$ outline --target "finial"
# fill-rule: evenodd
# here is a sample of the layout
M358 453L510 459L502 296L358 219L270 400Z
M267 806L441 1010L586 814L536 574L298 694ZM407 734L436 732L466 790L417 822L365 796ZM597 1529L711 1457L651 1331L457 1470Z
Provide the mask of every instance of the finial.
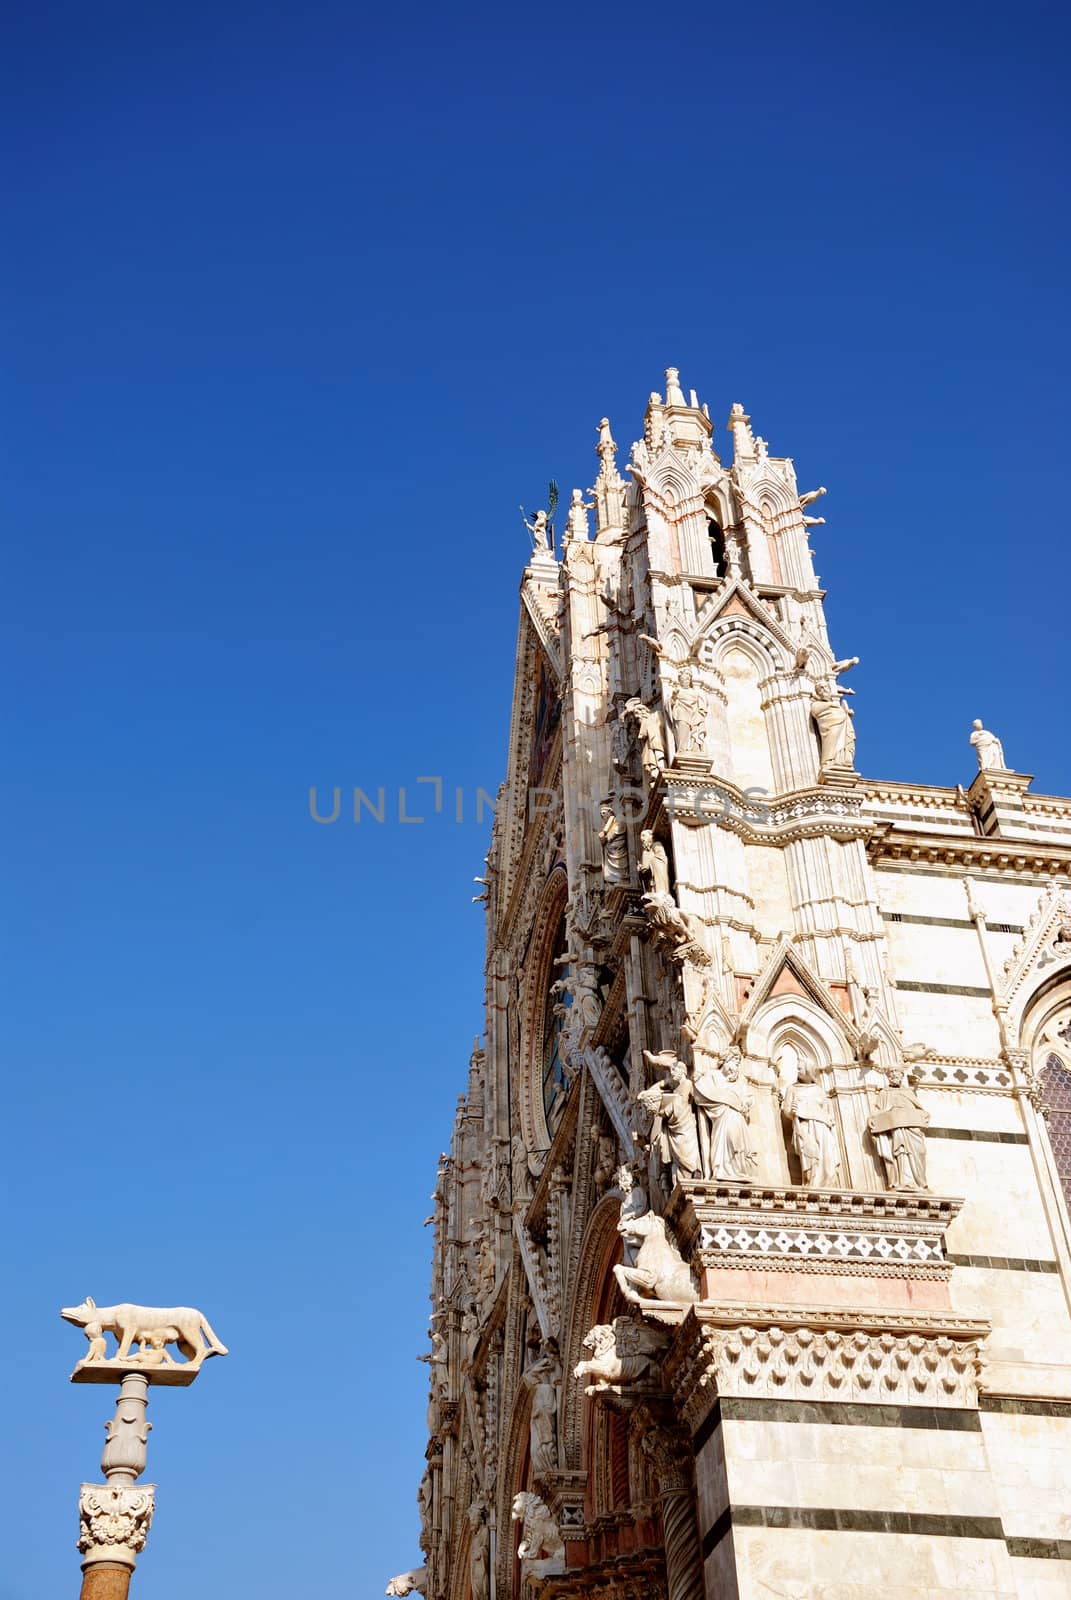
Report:
M756 459L755 443L750 424L750 418L741 403L737 402L732 405L727 427L733 437L734 451L734 462L752 461Z
M678 369L674 367L666 368L665 376L666 390L666 405L683 407L685 403L684 396L680 386Z

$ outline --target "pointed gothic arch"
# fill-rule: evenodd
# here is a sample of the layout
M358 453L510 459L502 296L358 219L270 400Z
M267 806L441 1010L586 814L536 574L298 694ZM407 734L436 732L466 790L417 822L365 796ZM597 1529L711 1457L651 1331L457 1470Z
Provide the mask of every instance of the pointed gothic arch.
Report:
M1071 965L1066 965L1042 981L1029 996L1023 1008L1020 1039L1027 1056L1027 1063L1035 1078L1041 1110L1042 1136L1046 1142L1055 1180L1059 1183L1066 1203L1071 1208Z

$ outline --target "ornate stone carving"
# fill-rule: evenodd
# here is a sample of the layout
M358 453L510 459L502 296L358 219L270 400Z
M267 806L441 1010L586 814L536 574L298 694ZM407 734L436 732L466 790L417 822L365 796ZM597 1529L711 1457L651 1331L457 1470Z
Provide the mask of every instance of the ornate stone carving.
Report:
M516 1551L521 1560L523 1577L540 1577L563 1572L564 1566L565 1546L556 1521L545 1501L531 1491L521 1491L513 1499L511 1510L512 1520L521 1524L521 1538Z
M644 1059L655 1069L668 1070L668 1076L637 1095L638 1103L652 1115L651 1144L663 1166L670 1169L672 1186L681 1178L689 1179L698 1175L700 1167L696 1120L692 1107L693 1089L686 1066L669 1050L657 1054L644 1050Z
M757 1158L752 1144L748 1124L753 1102L740 1078L740 1052L734 1048L725 1055L718 1066L699 1071L694 1082L694 1098L698 1116L699 1149L702 1175L706 1178L747 1182L754 1177Z
M194 1370L209 1356L228 1354L227 1347L222 1344L201 1312L191 1307L152 1308L128 1303L99 1307L88 1297L81 1305L62 1309L61 1317L83 1328L89 1341L89 1352L78 1367L102 1367L116 1371L121 1367L141 1367L178 1366L165 1346L175 1342ZM119 1343L115 1356L107 1359L104 1333L112 1333ZM132 1354L131 1348L136 1342L140 1349Z
M468 1518L472 1531L469 1553L470 1585L471 1600L488 1600L489 1588L490 1533L487 1521L486 1508L482 1501L476 1501L469 1507Z
M678 1305L692 1303L698 1298L698 1292L690 1266L683 1259L678 1248L668 1233L665 1218L649 1210L645 1215L619 1220L618 1229L636 1250L634 1266L615 1265L613 1272L624 1298L637 1304L648 1298Z
M559 1463L558 1428L559 1394L562 1374L556 1347L549 1342L542 1350L537 1359L522 1373L522 1381L532 1392L530 1427L530 1452L533 1470L536 1476L542 1478L556 1471Z
M939 1332L875 1330L863 1327L832 1328L814 1323L789 1326L774 1323L726 1328L706 1324L692 1330L692 1341L676 1347L665 1363L685 1418L695 1427L709 1408L714 1395L917 1405L928 1404L965 1408L976 1407L982 1362L980 1330L962 1336Z
M678 686L671 697L670 706L677 755L697 755L705 753L709 697L694 681L694 673L689 665L681 665L678 675Z
M800 1161L804 1185L808 1187L837 1188L841 1181L840 1154L833 1103L828 1094L817 1082L813 1065L803 1060L799 1066L796 1082L789 1086L782 1097L782 1112L792 1123L792 1143Z
M426 1596L427 1588L427 1566L422 1566L391 1578L386 1588L386 1595L392 1597L404 1597L414 1593Z
M614 1177L617 1150L616 1142L612 1135L604 1132L596 1125L592 1125L590 1132L595 1158L592 1173L592 1180L597 1192L603 1191Z
M708 965L711 960L689 918L680 910L669 887L669 870L667 853L651 829L643 829L640 835L641 850L639 864L639 873L643 894L643 905L654 938L669 947L670 952L678 961L689 960L701 965Z
M852 719L853 714L840 697L840 690L832 680L824 679L815 684L810 706L811 716L818 729L821 742L820 765L823 771L829 768L853 769L856 739Z
M589 538L588 512L594 508L592 503L585 503L583 491L579 489L572 489L570 505L567 515L566 538L572 541L588 542Z
M980 771L993 770L1007 771L1001 739L990 731L985 729L980 719L974 719L969 741L975 751Z
M628 700L625 705L625 717L635 725L642 768L649 782L653 783L666 765L666 743L662 717L658 709L648 705L636 696Z
M78 1546L85 1563L111 1561L134 1567L136 1555L144 1549L154 1510L154 1486L82 1484L79 1505L80 1529Z
M574 1368L574 1376L579 1379L587 1377L593 1381L584 1390L590 1397L612 1389L634 1385L644 1378L656 1378L660 1359L667 1346L667 1335L660 1330L648 1328L631 1317L618 1317L610 1324L596 1324L583 1339L582 1347L591 1353Z
M927 1190L925 1130L931 1118L908 1083L903 1068L894 1066L887 1071L888 1082L878 1093L875 1109L868 1119L868 1127L883 1163L889 1188L896 1190Z
M510 1140L510 1160L513 1207L514 1211L522 1211L531 1197L531 1182L528 1152L522 1135L515 1133Z
M630 1238L629 1225L632 1219L643 1215L650 1209L646 1191L638 1181L630 1165L623 1164L617 1169L616 1182L622 1196L618 1224L618 1231L622 1239L623 1264L627 1266L635 1265L637 1248Z
M604 880L608 884L615 884L628 880L628 868L627 831L625 823L612 799L608 798L601 803L602 825L599 835L602 852L602 863Z

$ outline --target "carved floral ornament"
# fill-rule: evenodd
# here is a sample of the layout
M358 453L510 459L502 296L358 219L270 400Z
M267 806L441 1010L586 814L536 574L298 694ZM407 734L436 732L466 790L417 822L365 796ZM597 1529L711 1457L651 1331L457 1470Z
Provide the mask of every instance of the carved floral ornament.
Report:
M82 1484L79 1507L80 1529L78 1548L87 1559L116 1561L134 1567L134 1557L144 1549L154 1510L154 1486L108 1485Z
M663 1366L689 1424L700 1422L717 1395L742 1398L757 1397L972 1408L977 1404L983 1342L989 1330L985 1322L960 1319L957 1325L907 1328L765 1322L726 1327L692 1320L683 1328Z

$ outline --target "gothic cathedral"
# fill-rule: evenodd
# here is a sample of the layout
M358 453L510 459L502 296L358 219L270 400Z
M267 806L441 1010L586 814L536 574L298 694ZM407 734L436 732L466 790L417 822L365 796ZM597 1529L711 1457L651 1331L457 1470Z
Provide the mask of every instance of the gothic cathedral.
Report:
M708 409L668 370L622 479L608 421L600 423L592 502L575 490L558 540L546 511L529 523L535 549L523 577L507 778L498 797L486 882L486 1022L436 1184L427 1463L420 1491L424 1565L393 1580L389 1592L449 1600L728 1600L960 1596L1071 1597L1071 1408L1071 801L1034 794L993 733L975 723L969 789L866 780L857 770L847 659L831 646L808 541L820 488L801 494L790 459L771 455L739 403L730 410L731 466L716 453Z

